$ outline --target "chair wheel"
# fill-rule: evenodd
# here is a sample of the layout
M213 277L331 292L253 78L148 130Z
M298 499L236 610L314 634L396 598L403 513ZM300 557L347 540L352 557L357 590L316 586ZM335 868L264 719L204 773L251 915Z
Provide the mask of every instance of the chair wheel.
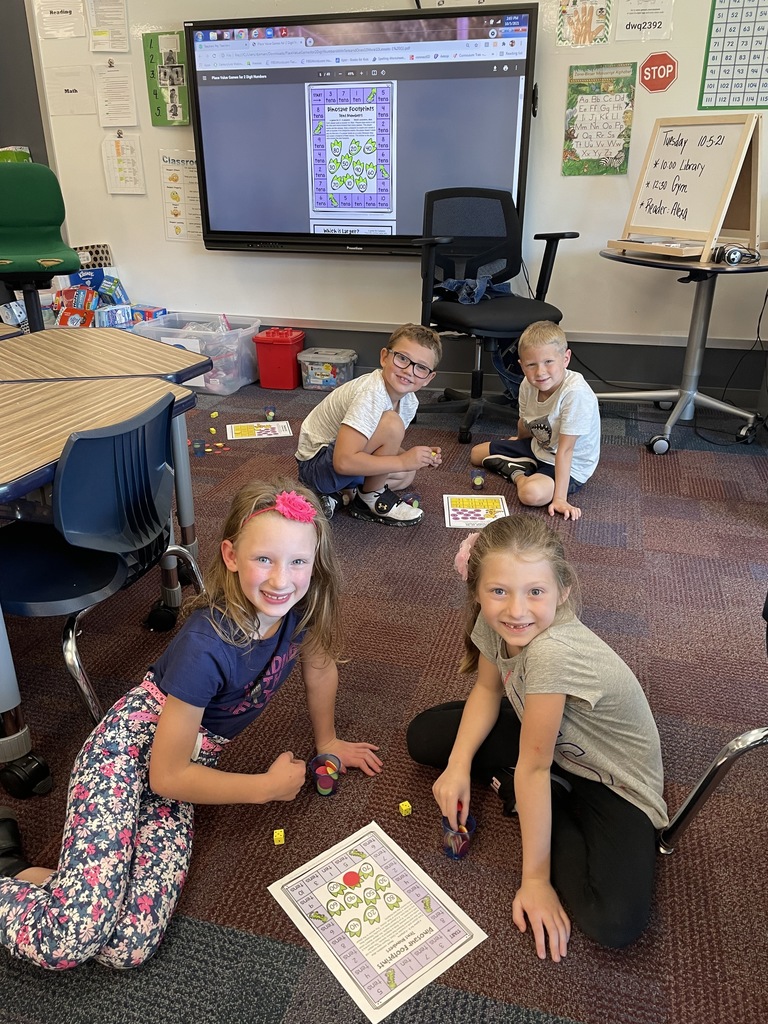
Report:
M756 437L757 426L754 424L748 424L741 427L737 433L736 437L737 441L746 444L752 444Z
M660 410L665 411L669 411L674 407L674 403L671 401L654 401L653 403L654 407Z
M162 632L167 632L173 629L176 624L179 609L171 608L159 601L151 609L144 623L151 631Z
M470 430L461 428L458 434L458 442L462 444L466 444L470 443L472 439L472 435Z
M670 448L670 443L668 438L661 435L658 435L651 438L647 443L648 450L654 454L659 455L666 454Z
M4 765L0 770L0 782L9 794L16 799L27 799L34 795L43 795L49 792L53 785L49 767L45 761L33 752L30 752Z

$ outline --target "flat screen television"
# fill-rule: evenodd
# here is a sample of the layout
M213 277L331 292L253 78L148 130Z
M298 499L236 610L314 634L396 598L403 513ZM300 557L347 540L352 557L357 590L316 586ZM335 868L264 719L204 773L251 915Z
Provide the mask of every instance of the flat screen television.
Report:
M534 2L499 6L267 18L246 16L238 20L196 20L185 23L191 105L201 200L204 243L208 249L420 255L411 240L422 232L424 192L436 188L466 186L502 188L511 191L522 216L530 122L535 92L533 82L537 6Z

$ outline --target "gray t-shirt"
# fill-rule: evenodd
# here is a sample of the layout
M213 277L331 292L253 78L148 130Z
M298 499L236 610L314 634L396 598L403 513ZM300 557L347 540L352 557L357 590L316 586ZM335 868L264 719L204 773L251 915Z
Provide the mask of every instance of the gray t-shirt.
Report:
M480 652L498 668L507 695L521 721L527 693L555 693L567 696L554 754L554 763L577 775L601 782L647 813L655 828L662 828L668 821L663 794L663 773L659 736L653 716L638 680L619 656L570 612L560 608L553 625L533 639L516 657L508 658L504 642L479 613L471 638Z
M572 457L570 476L580 483L585 483L596 470L600 453L601 429L598 402L594 392L580 373L566 369L564 380L557 390L545 400L539 401L539 391L526 380L521 383L519 393L520 416L532 436L532 450L537 459L554 466L560 434L577 435Z
M393 410L394 406L385 385L381 368L353 379L331 391L309 414L302 423L296 456L299 461L306 461L312 458L323 448L336 441L340 428L344 423L368 438L373 435L384 412ZM407 429L418 409L418 399L414 393L406 393L399 401L397 411Z

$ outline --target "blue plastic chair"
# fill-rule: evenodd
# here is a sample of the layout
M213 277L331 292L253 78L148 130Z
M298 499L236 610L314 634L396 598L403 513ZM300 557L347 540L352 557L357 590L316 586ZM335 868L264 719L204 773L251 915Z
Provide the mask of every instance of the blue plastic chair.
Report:
M51 522L15 521L0 529L0 602L5 613L28 617L68 615L61 638L66 665L95 721L104 714L80 659L76 641L82 617L93 607L135 582L168 555L176 556L188 566L199 594L205 588L196 561L185 548L172 544L171 512L173 496L171 428L174 397L169 393L141 414L114 426L72 433L58 462L53 487Z

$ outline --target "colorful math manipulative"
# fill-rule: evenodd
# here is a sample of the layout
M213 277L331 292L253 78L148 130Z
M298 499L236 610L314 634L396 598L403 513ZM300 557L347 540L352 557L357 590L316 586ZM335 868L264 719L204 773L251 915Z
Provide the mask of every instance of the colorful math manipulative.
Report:
M456 831L452 829L446 817L442 817L443 837L443 851L448 858L455 860L462 860L468 853L471 840L475 832L476 824L473 815L468 815L465 825L458 824Z
M265 420L271 423L276 417L276 407L273 405L267 405L264 410Z
M406 800L399 803L399 811L402 817L408 816L412 814L412 806L409 801Z
M484 489L486 475L484 470L476 467L472 467L470 478L472 489L478 491Z
M285 841L285 834L284 829L275 829L273 832L273 843L275 846L284 845Z
M319 796L326 796L333 795L337 790L341 774L342 766L341 761L335 755L327 754L318 754L308 765Z

